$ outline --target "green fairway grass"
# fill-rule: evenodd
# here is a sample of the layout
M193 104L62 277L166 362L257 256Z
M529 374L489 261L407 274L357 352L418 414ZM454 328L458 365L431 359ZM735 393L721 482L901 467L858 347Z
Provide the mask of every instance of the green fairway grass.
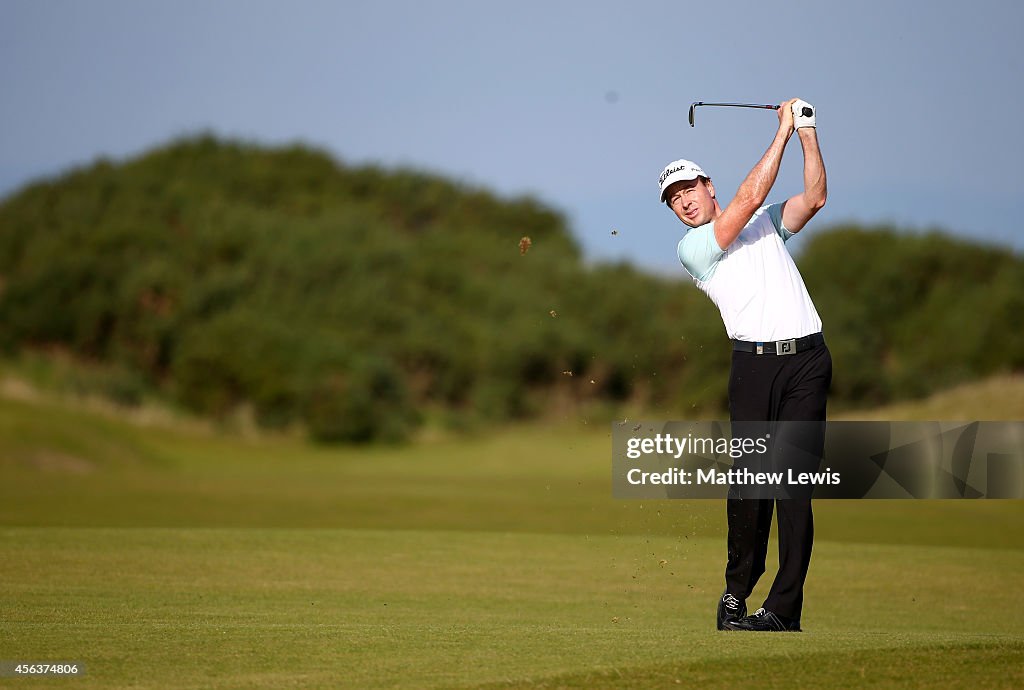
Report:
M1013 597L997 596L1024 566L1019 550L818 543L807 592L808 606L803 635L755 636L714 632L713 612L719 585L722 544L710 538L638 537L422 530L314 529L6 528L1 531L6 589L0 641L6 657L75 659L86 663L88 674L76 686L205 687L471 687L482 684L650 687L675 681L732 688L777 661L801 674L811 688L900 684L956 687L976 675L988 687L1020 687L1024 649L1024 623Z
M725 506L719 501L614 501L610 490L610 429L602 425L529 426L400 447L322 448L285 436L240 437L189 426L130 423L78 405L8 396L0 405L0 660L71 660L86 664L86 676L77 679L3 678L0 687L648 688L657 687L1024 687L1024 503L1017 501L817 501L816 536L801 634L754 635L714 631L714 606L723 586ZM755 608L767 592L774 563L749 602Z
M89 687L472 687L476 686L669 687L677 679L728 688L769 667L777 687L792 687L783 668L798 674L807 687L896 686L957 687L1020 687L1024 649L1024 624L1014 598L999 595L1024 565L1018 550L818 543L807 591L806 631L799 635L743 635L713 631L713 603L719 593L721 540L403 530L313 529L6 528L0 532L5 558L0 644L7 658L74 659L85 663L88 675L74 684Z

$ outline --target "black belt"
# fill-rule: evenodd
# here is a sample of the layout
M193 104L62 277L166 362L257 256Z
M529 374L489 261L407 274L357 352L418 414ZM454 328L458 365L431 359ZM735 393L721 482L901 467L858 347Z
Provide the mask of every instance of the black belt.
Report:
M762 354L769 354L788 355L805 351L824 344L823 334L819 332L801 338L776 341L756 342L733 340L733 347L734 351Z

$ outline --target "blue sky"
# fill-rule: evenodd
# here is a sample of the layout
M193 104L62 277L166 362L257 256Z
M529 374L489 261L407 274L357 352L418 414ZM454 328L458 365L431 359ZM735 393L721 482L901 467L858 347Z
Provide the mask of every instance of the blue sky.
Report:
M830 202L809 229L843 221L892 222L916 230L934 227L1024 250L1022 193L1024 49L1018 35L1024 23L1024 3L977 0L973 2L671 2L346 2L2 0L0 9L0 194L103 155L122 158L183 134L204 130L271 143L302 141L325 149L342 161L416 166L509 195L531 193L564 212L590 259L629 260L656 271L679 274L673 249L684 228L658 203L656 179L665 162L684 156L701 163L727 201L771 140L777 120L770 111L703 109L693 130L686 124L687 105L696 100L775 102L797 95L817 105L820 137L830 181ZM771 200L800 191L801 150L793 139Z

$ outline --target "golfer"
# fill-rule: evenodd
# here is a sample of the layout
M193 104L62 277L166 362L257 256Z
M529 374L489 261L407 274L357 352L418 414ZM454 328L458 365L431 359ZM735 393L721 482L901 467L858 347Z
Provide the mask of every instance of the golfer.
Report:
M689 229L678 245L678 258L695 283L718 307L733 348L728 394L732 422L821 421L823 426L833 364L821 332L821 320L785 244L826 204L826 176L816 133L816 114L811 104L792 98L778 108L779 127L768 150L744 180L731 202L722 209L712 180L697 164L683 159L670 163L659 176L661 199ZM720 630L799 631L805 582L813 541L813 523L810 497L774 499L743 499L732 487L727 502L728 542L725 591L718 604L717 625ZM786 145L795 131L803 149L803 192L781 203L764 205L775 182ZM748 617L746 601L764 571L773 509L778 508L779 569L764 605ZM824 434L812 441L810 451L820 459Z

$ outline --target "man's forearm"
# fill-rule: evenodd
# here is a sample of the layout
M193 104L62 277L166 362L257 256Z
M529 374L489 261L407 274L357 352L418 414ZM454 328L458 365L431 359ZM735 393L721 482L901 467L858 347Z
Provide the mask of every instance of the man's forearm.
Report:
M818 209L824 206L827 195L827 188L826 173L817 138L816 129L812 127L805 127L797 130L800 139L803 152L804 162L803 174L804 178L804 190L803 195L808 206Z
M733 199L715 220L714 231L715 239L719 247L724 250L730 246L756 211L765 201L777 178L784 150L794 130L794 118L791 107L795 99L781 103L778 111L779 125L774 138L769 148L743 181Z
M771 145L740 186L734 199L733 203L739 202L752 213L764 203L777 178L786 144L792 134L792 129L788 133L783 129L779 129Z

